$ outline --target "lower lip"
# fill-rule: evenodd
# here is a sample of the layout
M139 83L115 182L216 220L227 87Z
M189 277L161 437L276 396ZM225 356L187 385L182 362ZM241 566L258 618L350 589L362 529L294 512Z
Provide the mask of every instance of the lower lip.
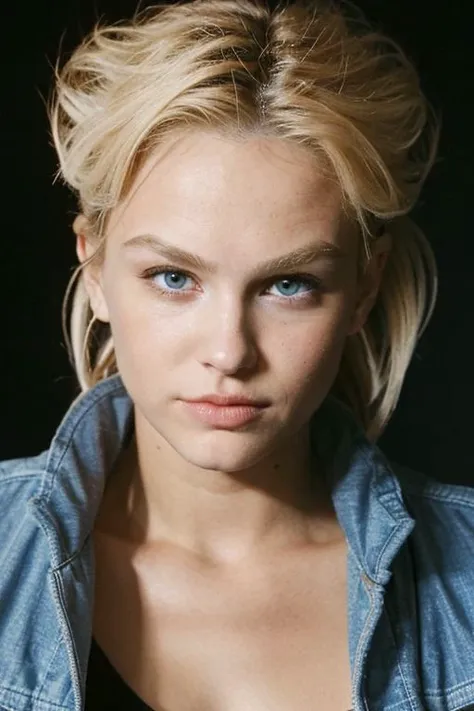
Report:
M265 408L263 406L241 405L230 405L222 406L207 402L195 402L183 401L188 412L205 424L218 428L227 429L241 427L255 420L262 412Z

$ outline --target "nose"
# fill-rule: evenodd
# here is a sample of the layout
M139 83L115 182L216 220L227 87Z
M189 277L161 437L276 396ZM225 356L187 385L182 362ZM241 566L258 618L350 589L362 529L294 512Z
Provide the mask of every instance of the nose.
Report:
M206 327L201 330L201 361L207 367L211 367L225 375L234 375L243 370L250 370L255 367L258 359L258 351L249 318L242 305L221 303L212 313L205 316L208 322Z

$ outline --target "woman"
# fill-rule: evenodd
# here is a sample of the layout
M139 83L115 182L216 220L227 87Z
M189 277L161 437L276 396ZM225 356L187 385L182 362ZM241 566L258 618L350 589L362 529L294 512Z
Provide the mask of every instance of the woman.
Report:
M430 246L409 217L434 158L438 129L412 66L393 43L331 6L315 1L271 8L248 0L196 0L152 9L129 24L95 30L58 73L50 120L63 178L78 195L79 209L74 224L79 265L69 321L71 352L82 392L62 421L47 453L2 464L0 532L0 709L19 710L161 709L166 711L407 709L454 710L474 705L474 493L468 488L442 485L388 464L375 443L395 408L407 365L434 304L436 272Z

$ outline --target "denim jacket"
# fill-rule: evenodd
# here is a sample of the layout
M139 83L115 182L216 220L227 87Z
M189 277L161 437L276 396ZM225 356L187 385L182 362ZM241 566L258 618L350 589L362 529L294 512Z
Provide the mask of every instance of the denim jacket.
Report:
M335 510L348 543L348 623L354 711L452 711L474 708L474 489L437 483L418 474L390 466L378 448L368 442L345 406L329 396L313 417L313 441L330 481ZM107 475L133 429L133 406L119 375L103 381L74 402L59 427L48 451L36 457L0 463L0 709L4 711L81 711L84 706L84 693L91 636L94 577L94 558L91 534Z

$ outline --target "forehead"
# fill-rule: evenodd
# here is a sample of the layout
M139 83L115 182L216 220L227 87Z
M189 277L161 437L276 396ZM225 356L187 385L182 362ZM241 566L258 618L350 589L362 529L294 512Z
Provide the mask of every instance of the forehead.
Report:
M341 229L343 215L340 191L336 182L323 174L312 155L300 146L281 139L265 137L233 138L201 132L185 135L162 148L148 158L141 168L123 205L111 215L110 229L120 241L136 234L166 232L166 239L185 240L188 244L179 244L188 249L197 244L205 245L204 234L210 239L241 241L273 238L275 245L283 238L290 241L294 234L307 241L311 237L339 241L345 239Z

